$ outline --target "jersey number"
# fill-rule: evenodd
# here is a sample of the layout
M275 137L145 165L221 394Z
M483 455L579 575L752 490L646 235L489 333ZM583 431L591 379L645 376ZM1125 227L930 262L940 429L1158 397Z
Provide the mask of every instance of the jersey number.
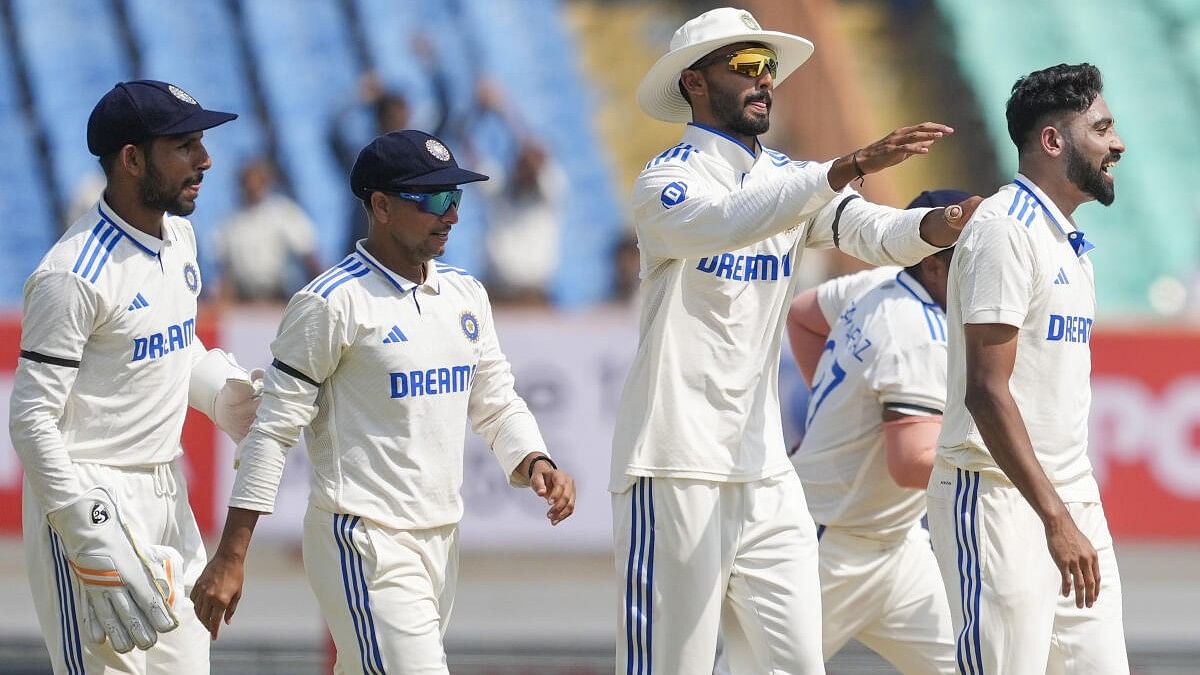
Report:
M809 426L826 398L845 378L846 373L835 357L831 362L828 372L822 374L812 388L812 396L805 426ZM836 345L835 340L828 340L823 352L832 352Z

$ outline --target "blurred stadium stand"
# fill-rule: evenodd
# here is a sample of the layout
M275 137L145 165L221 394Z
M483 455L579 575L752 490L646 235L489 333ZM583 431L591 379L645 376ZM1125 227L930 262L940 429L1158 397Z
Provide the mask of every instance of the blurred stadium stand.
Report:
M564 210L561 264L551 295L561 307L578 307L604 300L611 286L610 250L621 234L622 216L609 178L611 169L591 126L589 80L580 76L574 39L563 20L564 4L558 0L500 0L486 3L452 0L200 0L181 7L151 0L4 0L5 35L11 35L16 59L5 52L0 64L0 129L11 142L10 160L0 172L0 215L25 227L2 234L3 257L19 262L0 269L0 305L17 306L25 276L55 238L71 200L98 167L85 145L85 124L93 103L117 81L142 77L176 82L208 107L238 112L241 119L205 137L215 161L193 220L202 242L210 241L213 230L237 205L236 170L256 153L273 154L289 190L318 225L318 251L329 264L344 254L348 216L353 207L345 173L327 139L336 114L357 96L358 77L367 67L378 67L386 84L413 100L417 123L431 118L429 82L410 46L418 33L431 42L438 67L446 69L455 114L469 114L477 75L494 77L532 131L563 167L573 186ZM450 248L446 261L482 272L483 199L473 194ZM502 162L513 153L514 140L495 125L481 124L471 139ZM45 136L50 172L40 176L35 140ZM217 273L206 245L201 261L210 285ZM363 127L361 115L346 122Z
M1002 113L1012 84L1021 74L1056 63L1091 62L1105 74L1105 96L1117 121L1117 129L1129 150L1116 170L1117 198L1112 206L1085 205L1078 215L1090 238L1101 242L1092 255L1098 272L1096 280L1100 306L1107 315L1122 313L1146 314L1152 285L1164 277L1182 280L1194 271L1200 248L1200 203L1195 186L1200 183L1200 135L1195 132L1196 113L1200 108L1200 3L1195 0L1058 0L1049 3L1038 0L980 3L969 0L936 0L953 33L953 54L980 104L1006 177L1015 172L1016 159ZM1169 302L1156 308L1165 313L1179 309Z

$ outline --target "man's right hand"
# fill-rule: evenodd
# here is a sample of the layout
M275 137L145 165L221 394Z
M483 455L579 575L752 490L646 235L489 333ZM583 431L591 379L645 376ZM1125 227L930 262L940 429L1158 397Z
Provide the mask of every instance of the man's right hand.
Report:
M195 583L190 596L197 617L210 633L213 640L217 639L221 622L230 623L242 593L244 578L244 559L237 556L227 555L219 549L212 559L206 566Z
M901 128L893 131L883 138L848 155L836 159L830 169L828 176L828 181L832 190L839 191L854 180L877 172L897 164L914 155L927 154L931 145L940 139L955 132L950 126L932 122L925 122L917 125Z
M1075 601L1077 608L1092 607L1100 592L1100 571L1097 553L1087 538L1078 528L1069 514L1065 513L1046 523L1046 536L1049 552L1061 575L1061 595L1069 598L1073 587L1076 596Z

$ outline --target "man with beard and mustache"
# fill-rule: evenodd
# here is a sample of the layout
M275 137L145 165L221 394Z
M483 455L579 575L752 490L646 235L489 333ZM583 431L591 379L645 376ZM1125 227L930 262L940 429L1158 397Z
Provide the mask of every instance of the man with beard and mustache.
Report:
M25 283L20 354L10 404L10 434L24 468L23 525L26 560L38 618L55 674L93 672L184 674L208 672L209 644L206 630L193 615L187 592L207 561L202 539L189 504L180 457L180 435L189 404L205 413L236 442L246 435L257 405L255 379L218 348L208 352L196 336L197 297L201 289L193 228L183 216L193 212L204 173L213 165L202 141L203 131L237 118L234 114L205 110L179 86L143 79L118 84L98 101L87 123L88 148L99 160L108 182L101 199L58 240Z
M927 495L930 532L951 606L960 672L1127 674L1129 669L1122 626L1121 587L1111 538L1087 452L1090 397L1090 342L1095 312L1094 276L1088 252L1093 248L1071 218L1078 205L1094 199L1107 206L1115 199L1111 169L1125 149L1103 95L1100 71L1086 64L1053 66L1018 79L1006 107L1009 135L1018 149L1019 167L1015 180L981 203L959 240L948 280L948 403Z
M613 493L614 541L620 585L616 668L630 672L695 673L711 671L719 630L732 673L823 673L816 533L798 479L786 455L778 396L778 367L786 310L801 280L794 272L804 247L838 247L871 263L911 265L953 243L978 198L945 208L901 210L871 204L846 187L852 180L923 153L952 129L932 122L901 129L871 145L825 163L797 161L759 144L757 136L768 129L772 90L812 54L813 44L800 37L762 29L748 12L722 7L690 20L674 34L670 51L653 66L640 85L637 100L644 111L660 120L690 123L681 143L650 161L635 183L632 206L640 250L643 304L639 347L619 408L609 489Z

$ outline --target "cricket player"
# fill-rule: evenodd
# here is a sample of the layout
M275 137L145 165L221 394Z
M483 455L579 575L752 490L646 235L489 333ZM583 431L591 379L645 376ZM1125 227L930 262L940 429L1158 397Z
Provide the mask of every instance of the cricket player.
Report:
M872 204L846 188L850 181L923 153L952 129L931 122L895 131L880 141L828 162L795 161L760 144L757 137L768 130L773 88L812 54L813 44L800 37L762 29L749 12L725 7L699 15L675 32L669 52L654 65L639 86L638 103L652 118L689 123L681 142L650 161L635 183L631 203L641 253L642 301L639 347L619 403L609 489L613 493L615 558L619 577L618 672L710 673L720 628L733 673L822 673L816 534L798 480L784 449L778 394L778 360L787 305L798 290L795 270L804 247L835 247L876 264L912 264L955 242L964 207L903 211Z
M39 624L56 674L108 673L207 674L210 645L203 626L193 618L187 593L207 559L191 508L180 460L180 437L188 404L203 411L236 441L246 434L257 403L252 377L221 350L207 351L196 336L197 297L201 290L195 235L185 216L194 210L204 174L213 164L202 142L203 131L237 118L234 114L205 110L180 87L160 81L142 80L116 84L96 105L87 123L87 147L99 160L108 182L101 200L63 234L25 283L21 346L10 404L10 434L24 468L23 525L26 562Z
M431 135L408 129L379 136L361 151L349 177L352 191L366 205L371 224L368 237L358 242L355 252L293 296L282 318L257 420L239 450L241 457L220 546L193 591L196 613L216 639L221 620L230 621L241 593L244 557L258 516L272 511L287 452L305 428L312 468L310 506L304 521L303 550L306 572L337 646L337 673L448 673L442 644L456 590L465 426L467 422L486 439L512 486L529 486L551 505L546 517L555 525L573 513L575 494L573 479L553 463L526 403L515 393L513 376L498 343L487 293L479 282L463 270L436 262L457 219L462 185L488 177L460 168L447 147Z
M883 267L831 280L798 296L789 309L788 332L797 362L817 362L816 371L805 374L813 384L804 438L791 460L801 480L819 540L823 646L826 661L854 637L907 674L954 673L954 643L945 590L921 519L925 513L924 491L930 474L945 401L946 359L945 288L952 249L945 249L908 268ZM923 193L909 206L948 206L970 196L954 189Z
M1121 588L1113 546L1087 451L1090 398L1090 342L1095 314L1095 292L1089 243L1071 216L1078 206L1094 199L1107 206L1115 199L1112 169L1126 150L1102 93L1102 76L1095 66L1059 64L1018 79L1007 104L1008 133L1018 149L1019 167L1016 178L982 203L961 237L950 271L947 314L949 327L947 407L927 496L930 534L948 594L956 636L956 663L961 673L1081 673L1103 675L1129 672L1122 623Z

